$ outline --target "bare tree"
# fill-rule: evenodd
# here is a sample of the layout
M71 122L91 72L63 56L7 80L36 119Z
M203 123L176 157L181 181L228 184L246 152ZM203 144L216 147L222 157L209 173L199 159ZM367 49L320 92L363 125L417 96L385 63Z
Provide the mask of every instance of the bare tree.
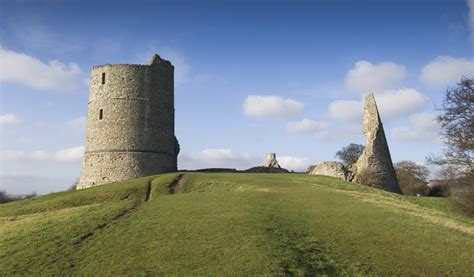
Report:
M429 189L427 186L427 178L429 174L429 170L426 166L418 164L412 161L404 160L393 165L395 169L399 183L404 195L415 195L419 194L422 195L426 195L429 193Z
M474 217L474 183L474 170L473 166L474 150L474 79L463 77L459 83L453 87L449 87L446 91L442 109L443 113L437 118L441 126L441 133L446 147L440 157L430 158L429 161L438 165L442 165L449 170L450 175L447 179L449 185L450 197L452 201L458 209L469 216Z
M431 158L430 161L439 165L448 165L452 167L456 167L459 172L466 173L473 171L474 145L474 80L472 79L463 77L456 87L450 87L447 89L442 109L443 113L437 118L442 128L441 134L443 138L446 147L441 157Z
M362 153L365 147L364 145L352 143L347 146L342 148L341 150L337 151L335 156L348 165L353 164L356 162Z

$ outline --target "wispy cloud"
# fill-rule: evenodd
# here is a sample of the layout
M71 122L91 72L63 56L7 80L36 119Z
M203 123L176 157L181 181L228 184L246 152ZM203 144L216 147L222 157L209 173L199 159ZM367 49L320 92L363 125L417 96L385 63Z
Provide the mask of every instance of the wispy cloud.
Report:
M253 155L247 154L239 154L234 152L230 149L224 148L218 148L216 149L204 149L200 151L181 155L179 157L179 167L187 169L196 169L213 167L226 168L246 169L261 164L260 158Z
M15 125L20 123L23 121L18 116L12 113L6 113L1 115L0 116L0 126L5 125Z
M82 50L82 46L79 38L74 38L68 35L72 33L64 34L60 34L55 32L50 28L38 21L32 21L28 22L20 21L15 21L15 23L11 23L8 25L8 29L11 33L12 37L16 38L20 45L27 49L38 49L60 54L69 52Z
M71 128L85 128L87 120L85 116L81 116L72 119L66 122L66 127Z
M357 121L361 119L363 110L363 105L362 101L348 100L337 100L330 103L328 107L328 112L331 117L336 119L349 120Z
M0 159L3 161L44 161L46 160L62 162L77 162L81 160L84 152L84 146L78 146L59 150L59 151L52 153L46 152L48 151L38 150L29 152L12 150L2 150L0 153Z
M286 99L279 96L272 96L252 95L248 95L243 104L243 108L245 116L266 118L275 119L286 119L291 118L303 112L305 106L304 103L291 99Z
M396 127L391 130L391 134L394 139L401 141L427 141L439 139L439 125L436 119L436 115L432 113L420 113L412 115L408 118L410 123L409 127Z
M312 134L317 138L323 138L327 136L329 131L329 124L325 122L316 121L311 119L302 119L304 120L293 122L288 122L286 126L286 131L289 133L308 133Z

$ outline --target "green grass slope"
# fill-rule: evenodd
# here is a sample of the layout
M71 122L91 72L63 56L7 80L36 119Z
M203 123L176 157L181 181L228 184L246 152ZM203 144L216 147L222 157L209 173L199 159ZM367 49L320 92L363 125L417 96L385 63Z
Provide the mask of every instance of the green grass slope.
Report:
M0 205L0 276L41 274L68 275L329 275L447 275L474 276L474 222L450 212L445 199L405 197L327 177L295 174L193 173L174 173L142 178L78 191L58 193L17 202Z

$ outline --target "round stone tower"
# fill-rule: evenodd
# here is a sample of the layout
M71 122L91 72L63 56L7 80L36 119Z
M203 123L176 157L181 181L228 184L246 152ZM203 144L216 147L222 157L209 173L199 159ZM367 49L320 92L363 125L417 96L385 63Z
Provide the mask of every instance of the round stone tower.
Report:
M179 146L174 133L174 67L170 62L162 59L156 53L147 65L126 64L104 65L93 67L91 75L88 108L86 142L81 175L77 188L81 189L111 182L177 170L177 156L179 152Z

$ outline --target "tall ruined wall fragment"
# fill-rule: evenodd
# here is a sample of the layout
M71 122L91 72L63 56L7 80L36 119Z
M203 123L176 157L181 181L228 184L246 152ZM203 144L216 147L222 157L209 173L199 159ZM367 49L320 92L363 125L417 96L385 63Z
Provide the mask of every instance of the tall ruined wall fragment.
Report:
M385 190L397 193L402 193L398 183L384 131L375 100L374 94L370 94L365 97L365 102L363 120L363 128L366 139L366 146L362 154L359 158L356 164L356 168L355 181L362 178L359 176L370 171L376 174L378 181L376 185L378 187Z
M85 150L80 180L77 188L81 189L106 183L166 172L176 171L179 148L174 132L174 68L171 63L154 54L148 65L121 64L94 66L91 73L90 92L88 107L87 126Z

